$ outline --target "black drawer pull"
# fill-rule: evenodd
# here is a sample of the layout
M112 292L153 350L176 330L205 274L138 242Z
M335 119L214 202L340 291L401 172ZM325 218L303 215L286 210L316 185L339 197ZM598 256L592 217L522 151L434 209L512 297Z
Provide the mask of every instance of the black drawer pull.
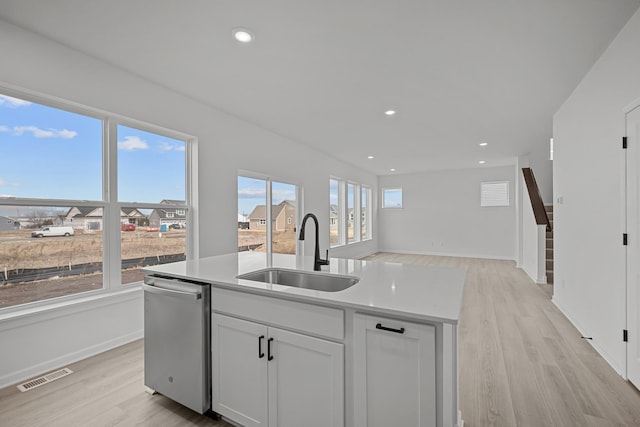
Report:
M262 350L262 341L265 337L266 336L262 335L258 338L258 356L259 358L263 358L265 355L263 351Z
M271 353L271 343L273 340L273 338L269 338L268 341L268 361L270 361L274 359L273 355Z
M376 324L376 329L378 329L392 332L402 334L405 332L405 328L403 327L402 327L399 329L390 328L382 326L381 322Z

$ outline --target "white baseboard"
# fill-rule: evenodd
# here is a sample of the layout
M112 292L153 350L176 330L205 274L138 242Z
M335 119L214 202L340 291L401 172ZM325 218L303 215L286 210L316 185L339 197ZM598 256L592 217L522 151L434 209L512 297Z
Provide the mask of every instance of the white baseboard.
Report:
M142 329L132 333L124 335L96 345L81 349L76 351L48 361L22 369L0 377L0 388L4 388L12 385L17 384L29 379L60 368L70 364L87 358L131 342L144 337L144 332Z
M527 275L534 283L539 284L547 284L547 280L546 275L541 278L536 278L534 274L533 276L527 269L521 267L517 267L527 274Z
M608 353L605 349L598 345L597 341L586 340L606 362L621 376L626 380L627 376L625 369L619 366L615 361ZM558 309L570 322L578 331L582 336L589 336L590 334L586 332L584 328L577 322L575 320L556 298L554 297L551 301Z
M487 259L502 260L516 261L515 257L503 256L498 256L483 254L470 254L452 253L448 253L433 251L424 251L406 250L384 249L379 249L375 252L384 252L397 254L416 255L446 256L450 257L465 258Z

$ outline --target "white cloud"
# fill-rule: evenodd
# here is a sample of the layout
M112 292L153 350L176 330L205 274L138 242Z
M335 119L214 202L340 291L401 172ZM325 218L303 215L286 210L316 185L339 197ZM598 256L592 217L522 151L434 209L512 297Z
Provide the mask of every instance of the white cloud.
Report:
M9 108L20 108L18 107L28 106L32 104L31 102L19 99L4 95L0 95L0 106L5 106Z
M243 189L238 189L238 198L244 199L263 198L263 200L266 196L266 193L264 188L241 188Z
M163 152L173 151L177 151L181 152L185 151L185 144L183 143L174 143L167 141L160 141L157 145L158 149Z
M77 137L77 133L76 131L72 131L65 129L59 131L59 133L62 138L70 139L75 137L76 135Z
M33 136L37 138L56 138L71 139L77 136L77 132L65 129L61 130L51 128L49 129L41 129L35 126L14 126L12 129L14 135L20 136L26 133L32 133Z
M118 141L118 148L127 151L143 150L149 148L147 142L136 136L126 136L123 141Z
M16 183L12 183L7 181L2 178L0 178L0 187L4 186L7 187L19 187L20 185ZM7 197L9 197L8 195Z
M296 199L296 195L294 190L281 189L274 189L272 192L272 197L274 200L274 204L279 203L279 201L281 201L288 200L293 201Z
M0 126L0 132L6 132L10 131L10 128L6 126Z

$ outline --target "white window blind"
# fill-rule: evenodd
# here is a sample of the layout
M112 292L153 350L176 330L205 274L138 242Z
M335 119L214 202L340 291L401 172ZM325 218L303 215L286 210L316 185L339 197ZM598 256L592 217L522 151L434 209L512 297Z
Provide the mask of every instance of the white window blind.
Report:
M481 182L481 207L498 206L509 206L509 185L508 181L503 181L501 182Z

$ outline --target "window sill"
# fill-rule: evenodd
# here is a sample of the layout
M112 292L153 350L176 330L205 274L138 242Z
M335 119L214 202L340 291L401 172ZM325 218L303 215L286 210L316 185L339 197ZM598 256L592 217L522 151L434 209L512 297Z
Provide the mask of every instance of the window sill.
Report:
M365 243L369 242L373 240L372 238L367 238L367 239L355 242L350 242L348 243L331 246L330 246L329 250L350 247L356 245Z
M129 285L115 291L99 291L86 295L79 296L58 301L54 300L50 302L24 308L8 307L6 313L0 313L0 330L9 329L16 326L16 322L21 325L38 322L45 320L93 309L97 307L115 304L124 301L140 298L142 294L141 291L141 283ZM9 328L4 326L10 324Z

